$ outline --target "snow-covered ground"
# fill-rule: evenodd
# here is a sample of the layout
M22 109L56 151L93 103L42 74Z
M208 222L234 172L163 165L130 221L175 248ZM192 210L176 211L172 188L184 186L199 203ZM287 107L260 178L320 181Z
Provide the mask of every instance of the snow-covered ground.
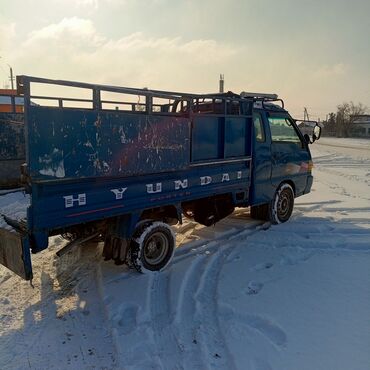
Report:
M314 185L311 193L297 199L294 214L288 223L267 228L250 219L248 210L239 210L215 227L206 228L190 223L177 227L178 247L172 266L166 271L148 276L134 273L121 266L102 261L99 256L101 246L88 245L60 259L54 253L66 242L55 236L49 249L33 257L35 289L0 266L0 369L171 369L332 370L369 370L370 361L370 141L324 138L312 146L314 158ZM19 202L27 201L18 193L0 196L0 212L21 208Z

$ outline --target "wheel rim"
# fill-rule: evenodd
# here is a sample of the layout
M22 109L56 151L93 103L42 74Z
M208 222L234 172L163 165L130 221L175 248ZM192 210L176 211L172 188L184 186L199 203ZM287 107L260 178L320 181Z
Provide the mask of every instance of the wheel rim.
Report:
M277 214L279 219L281 220L285 220L289 218L292 210L292 206L293 196L290 190L286 189L284 189L281 193L278 201L277 208Z
M168 252L169 248L169 243L165 235L160 232L156 232L151 235L146 242L144 248L144 257L146 262L151 265L156 265L162 262L166 256Z

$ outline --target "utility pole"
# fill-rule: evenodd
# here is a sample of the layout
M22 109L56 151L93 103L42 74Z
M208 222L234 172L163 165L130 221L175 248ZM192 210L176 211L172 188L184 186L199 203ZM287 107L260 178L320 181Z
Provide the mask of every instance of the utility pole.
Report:
M219 92L222 93L224 92L224 75L222 74L220 74L219 87Z
M12 67L8 64L10 71L10 77L11 85L11 89L14 90L14 80L15 78L13 76L13 72Z
M304 121L307 121L305 120L309 121L309 117L308 112L306 107L304 107Z
M9 67L10 73L9 79L11 83L11 89L14 90L14 83L15 77L13 75L13 71L12 67L8 64L6 65ZM0 67L2 70L3 68L0 65ZM2 59L2 56L0 56L0 59Z

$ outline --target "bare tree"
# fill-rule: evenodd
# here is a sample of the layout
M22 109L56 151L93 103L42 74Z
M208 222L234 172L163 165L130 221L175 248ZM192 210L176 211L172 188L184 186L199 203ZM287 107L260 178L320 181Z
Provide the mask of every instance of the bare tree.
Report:
M348 137L351 126L356 116L361 115L366 113L368 109L366 106L361 103L355 104L351 101L352 102L345 102L337 106L336 123L336 131L337 137Z
M324 126L323 129L323 135L330 136L336 136L336 114L332 112L328 114L327 113L326 120L323 121Z

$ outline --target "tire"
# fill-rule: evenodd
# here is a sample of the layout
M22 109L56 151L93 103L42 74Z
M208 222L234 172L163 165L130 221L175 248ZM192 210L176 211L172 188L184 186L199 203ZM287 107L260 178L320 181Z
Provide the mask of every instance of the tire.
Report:
M129 257L132 265L138 272L145 273L160 271L166 268L172 259L175 248L175 237L170 227L166 224L162 222L147 222L138 226L131 243Z
M275 194L274 197L269 206L269 219L272 224L276 224L283 223L288 221L293 211L294 203L294 192L292 187L287 183L283 183L278 189Z

